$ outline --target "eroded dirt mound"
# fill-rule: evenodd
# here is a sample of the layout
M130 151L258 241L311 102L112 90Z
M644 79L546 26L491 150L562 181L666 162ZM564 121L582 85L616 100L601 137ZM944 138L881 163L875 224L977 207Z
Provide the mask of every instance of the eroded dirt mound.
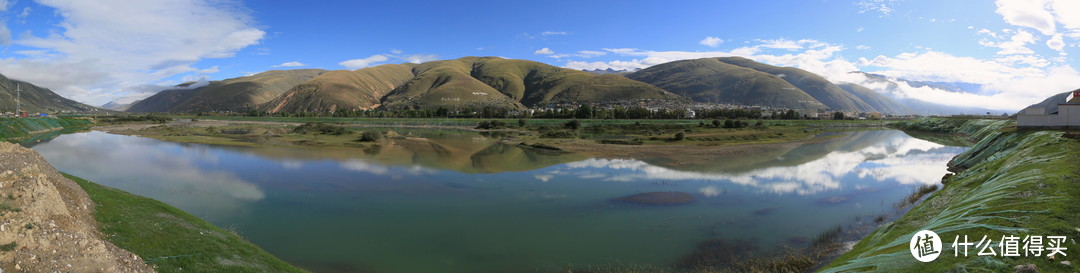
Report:
M694 197L692 194L683 192L648 192L628 196L615 199L615 201L643 205L676 205L690 203L694 201Z
M96 206L77 184L62 176L35 151L10 143L0 142L0 268L5 272L155 272L141 258L102 239L103 235L98 232L92 215Z

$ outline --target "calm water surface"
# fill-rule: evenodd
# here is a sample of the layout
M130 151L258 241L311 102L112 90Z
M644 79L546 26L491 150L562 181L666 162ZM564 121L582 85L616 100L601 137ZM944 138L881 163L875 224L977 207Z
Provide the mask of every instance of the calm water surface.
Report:
M319 272L511 272L555 270L571 264L578 268L613 263L671 265L694 250L696 243L711 239L747 239L766 251L784 243L797 245L830 228L872 222L875 216L894 212L893 205L919 185L939 183L948 160L965 148L945 146L911 137L900 131L840 132L827 141L734 158L722 157L694 164L671 164L672 160L659 158L602 159L545 154L501 144L496 140L469 133L415 132L424 138L403 140L375 149L250 148L171 143L140 137L91 132L64 135L33 147L58 169L98 183L162 201L235 231L286 261ZM611 203L612 198L654 191L678 191L692 193L697 201L688 205L653 207Z

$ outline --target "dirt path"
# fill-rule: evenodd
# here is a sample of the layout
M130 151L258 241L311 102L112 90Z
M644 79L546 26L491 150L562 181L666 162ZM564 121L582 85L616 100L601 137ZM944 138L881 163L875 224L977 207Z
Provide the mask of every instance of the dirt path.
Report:
M0 272L155 272L152 268L144 263L141 258L102 239L103 235L97 229L93 214L95 205L77 184L63 177L36 152L15 144L0 141L0 231Z

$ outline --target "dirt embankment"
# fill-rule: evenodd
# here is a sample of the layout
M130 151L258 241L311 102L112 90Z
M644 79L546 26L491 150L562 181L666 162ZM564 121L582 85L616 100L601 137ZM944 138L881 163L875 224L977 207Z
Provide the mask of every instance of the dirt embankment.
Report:
M0 215L0 266L1 272L155 272L141 258L104 240L104 235L97 231L93 213L96 206L77 184L63 177L35 151L10 143L0 142Z

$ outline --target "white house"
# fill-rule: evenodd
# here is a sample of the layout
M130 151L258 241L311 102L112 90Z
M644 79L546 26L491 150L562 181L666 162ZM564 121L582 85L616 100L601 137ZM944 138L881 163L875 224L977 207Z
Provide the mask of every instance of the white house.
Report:
M1047 108L1035 106L1027 108L1017 114L1017 127L1040 127L1049 128L1072 127L1080 127L1080 90L1075 90L1065 100L1058 103L1056 111L1048 113Z

